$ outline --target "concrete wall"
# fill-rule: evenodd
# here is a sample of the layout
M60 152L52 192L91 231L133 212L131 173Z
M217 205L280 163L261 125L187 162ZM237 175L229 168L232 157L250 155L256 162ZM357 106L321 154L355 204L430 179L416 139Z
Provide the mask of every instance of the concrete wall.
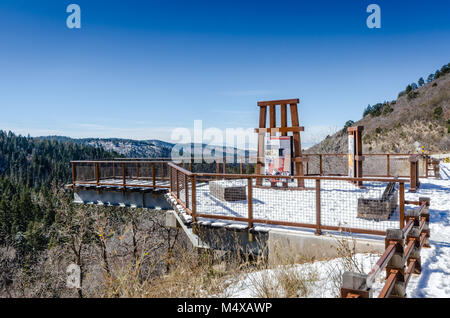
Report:
M172 208L165 198L164 195L167 191L151 191L147 192L127 191L114 190L94 189L77 189L74 193L74 203L89 203L109 205L143 208L159 209L168 210Z
M274 264L287 261L292 262L300 262L306 259L326 259L338 257L338 240L342 240L344 236L321 235L319 236L312 233L274 229L269 231L268 244L269 263ZM349 238L348 242L350 246L356 245L356 253L383 253L385 249L385 245L384 240L369 239L361 238L356 238L353 240Z

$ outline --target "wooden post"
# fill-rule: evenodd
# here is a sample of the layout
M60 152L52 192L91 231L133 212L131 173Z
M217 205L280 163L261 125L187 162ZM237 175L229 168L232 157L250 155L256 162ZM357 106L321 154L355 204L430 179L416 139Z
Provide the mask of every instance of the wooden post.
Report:
M300 132L296 131L293 132L294 154L294 158L299 159L302 157L301 141L300 136ZM295 127L299 127L299 122L297 104L290 104L291 118L292 126ZM296 175L299 176L303 176L303 162L301 161L295 161L295 165ZM297 186L303 188L304 186L304 180L302 179L297 179Z
M195 224L196 220L196 180L195 175L194 175L190 177L191 179L191 193L192 199L191 197L192 210L191 208L192 216L192 220Z
M269 106L270 112L269 116L270 120L270 128L275 128L276 126L276 112L275 105L271 105ZM275 136L276 133L275 132L271 130L270 134L271 136Z
M258 136L258 140L257 159L256 170L256 174L262 174L262 167L263 163L261 159L263 157L264 141L265 140L264 135L266 134L259 133ZM260 106L259 128L265 128L266 126L267 112L267 106ZM262 179L258 178L256 180L256 185L261 187L262 183Z
M189 201L188 184L188 179L186 174L183 174L184 178L184 182L185 198L185 204L188 209L189 209Z
M322 154L320 154L319 157L319 172L321 177L323 174L323 161Z
M171 190L169 191L173 193L174 189L173 188L173 184L172 169L174 169L170 166L168 166L169 172L169 180L170 186L169 184L170 189Z
M126 174L125 163L122 163L122 173L123 185L123 189L127 188L126 187Z
M75 175L75 166L74 162L71 162L72 172L72 183L73 187L75 184L75 178L76 180Z
M285 128L286 126L287 128L287 105L285 104L281 104L281 127ZM283 131L285 132L282 132L282 136L287 136L287 131Z
M409 157L410 167L410 192L416 192L420 184L419 180L418 171L418 155L414 154L416 155L412 155Z
M113 179L117 178L116 177L116 169L115 171L116 165L114 161L112 165L113 165ZM114 181L115 183L115 180Z
M316 179L315 181L315 185L316 209L316 230L315 234L317 235L321 235L321 206L320 187L320 179Z
M223 174L226 174L226 157L224 154L223 159L223 163L222 161L223 166L222 171L223 169Z
M220 174L220 163L216 161L216 174ZM219 176L217 176L216 179L219 179Z
M429 212L430 202L430 198L428 197L419 197L419 201L421 204L425 204L425 208L422 209L421 214L420 216L425 218L425 224L422 230L421 235L425 232L425 239L423 244L423 248L424 247L428 248L431 247L429 240L430 238L430 231L429 224L430 216Z
M95 164L95 173L96 183L98 187L99 185L99 165L97 161Z
M243 174L243 159L241 159L240 166L240 174Z
M153 162L152 165L152 186L154 191L156 188L156 182L155 167Z
M164 163L165 162L161 162L161 180L164 181L165 179Z
M248 199L248 227L249 229L253 228L253 191L252 178L248 178L248 195L247 193Z
M382 290L379 297L397 297L402 298L406 296L405 279L405 271L404 248L404 235L403 230L399 229L388 229L386 232L386 236L385 245L386 249L391 245L395 245L395 253L390 259L386 267L386 276L387 282L385 286ZM388 289L389 285L393 286L391 290ZM390 281L393 281L393 284L389 284Z
M387 175L389 178L390 174L390 155L388 154L386 155L387 165Z
M179 182L178 175L178 173L179 173L177 168L175 171L176 191L176 195L178 200L180 196Z
M405 183L401 182L399 184L399 215L400 229L403 229L405 224L405 199L404 195L405 189L404 184Z

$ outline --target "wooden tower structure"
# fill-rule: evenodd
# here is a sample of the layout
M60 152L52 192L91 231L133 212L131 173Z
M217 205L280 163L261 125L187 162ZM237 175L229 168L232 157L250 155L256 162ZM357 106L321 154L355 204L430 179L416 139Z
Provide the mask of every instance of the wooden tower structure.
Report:
M254 129L258 136L258 144L257 159L256 174L263 174L264 158L265 137L268 132L272 137L279 133L283 136L288 136L288 133L291 133L293 138L293 153L292 160L295 166L294 176L303 176L303 162L308 160L302 156L300 132L304 131L304 127L299 126L299 122L298 109L299 99L287 99L283 100L261 101L256 104L260 107L259 128ZM280 120L281 124L278 128L277 125L276 115L279 108L280 110ZM304 188L304 179L297 179L298 181L297 186L300 188ZM291 123L288 125L288 107L289 105ZM257 179L256 184L258 186L262 186L262 179ZM269 127L267 127L267 113L269 113ZM288 183L284 184L286 188Z

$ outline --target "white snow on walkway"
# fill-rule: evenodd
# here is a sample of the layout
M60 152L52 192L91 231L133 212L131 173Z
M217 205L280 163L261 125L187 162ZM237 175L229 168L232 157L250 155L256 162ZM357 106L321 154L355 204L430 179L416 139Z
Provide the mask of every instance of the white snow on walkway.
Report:
M450 163L440 163L440 179L445 180L450 180Z
M450 297L450 180L437 180L433 178L419 180L421 184L419 190L415 193L409 193L406 188L405 200L415 200L422 196L431 197L430 214L431 248L423 248L421 252L422 271L421 275L412 275L407 288L407 297ZM337 297L338 290L334 281L332 272L336 273L336 269L342 269L342 259L337 258L330 261L317 261L313 263L294 265L293 269L303 273L317 272L318 279L311 287L310 297ZM230 297L257 297L263 281L269 279L275 280L278 271L283 269L279 267L274 269L245 274L238 283L229 287L224 295ZM380 255L356 254L358 262L363 265L363 271L367 274L378 259ZM380 274L377 281L373 286L373 294L376 298L384 284L384 275Z

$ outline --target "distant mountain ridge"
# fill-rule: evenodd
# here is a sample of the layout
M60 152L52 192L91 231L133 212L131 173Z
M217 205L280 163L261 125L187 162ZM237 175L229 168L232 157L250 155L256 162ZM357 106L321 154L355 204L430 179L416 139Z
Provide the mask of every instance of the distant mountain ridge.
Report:
M58 141L63 142L69 142L96 147L108 151L112 151L129 158L170 158L171 156L172 150L175 144L159 140L139 140L115 138L80 138L80 139L63 136L42 136L37 138L41 139ZM232 147L225 147L223 151L223 155L239 153L237 154L253 155L254 151L243 150ZM204 154L213 155L217 147L204 144L202 146ZM194 145L191 142L190 146L193 150Z

